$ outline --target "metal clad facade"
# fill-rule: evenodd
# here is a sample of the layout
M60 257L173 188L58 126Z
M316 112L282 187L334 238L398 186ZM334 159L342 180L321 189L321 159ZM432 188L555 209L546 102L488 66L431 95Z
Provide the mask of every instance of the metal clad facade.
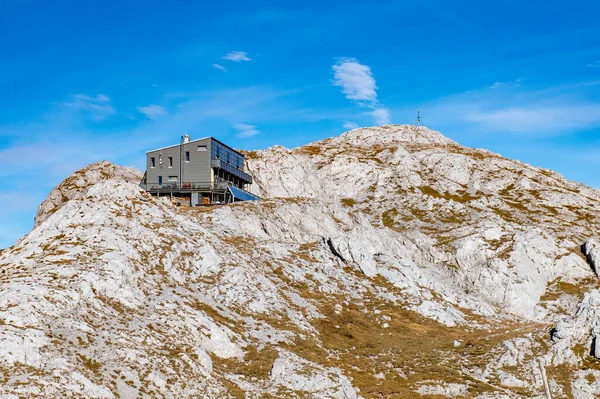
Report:
M147 153L147 175L146 182L149 184L158 184L161 175L163 184L182 183L188 182L201 183L207 183L212 181L211 152L212 138L199 139L183 144L183 152L180 159L180 145L173 146L153 151ZM183 171L183 180L181 180L180 171L180 160L183 159L182 165ZM173 159L172 167L169 167L169 157ZM189 161L186 161L186 152L189 152ZM199 147L207 150L203 151L198 151ZM168 179L175 176L176 180ZM154 158L154 166L152 163L152 158ZM162 165L160 161L162 155Z

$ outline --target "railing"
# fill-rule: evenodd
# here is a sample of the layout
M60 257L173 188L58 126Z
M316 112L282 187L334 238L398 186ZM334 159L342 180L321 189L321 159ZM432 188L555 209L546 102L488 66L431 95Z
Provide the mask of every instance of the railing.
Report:
M230 164L227 163L220 159L212 159L211 164L213 168L219 168L224 170L245 181L250 184L252 183L252 177L248 174Z
M147 191L154 192L166 192L175 191L179 192L190 191L201 191L205 190L207 191L224 190L233 184L229 181L219 180L221 181L209 182L170 182L159 184L158 182L154 183L140 183L140 187Z

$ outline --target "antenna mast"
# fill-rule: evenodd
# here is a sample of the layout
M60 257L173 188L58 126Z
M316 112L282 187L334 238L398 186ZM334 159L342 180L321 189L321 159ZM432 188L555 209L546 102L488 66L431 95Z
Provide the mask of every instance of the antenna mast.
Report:
M421 120L420 111L419 109L417 116L417 126L421 126Z

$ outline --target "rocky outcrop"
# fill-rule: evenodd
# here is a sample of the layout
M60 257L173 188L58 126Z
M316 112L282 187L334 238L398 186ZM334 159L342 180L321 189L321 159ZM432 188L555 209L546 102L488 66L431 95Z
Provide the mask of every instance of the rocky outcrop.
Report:
M577 356L574 351L577 345L582 345L584 349L584 355L589 355L600 358L596 345L596 340L600 333L600 291L594 290L586 294L574 316L561 321L556 325L552 331L552 338L556 341L555 350L560 361L569 361L576 362Z
M598 283L581 252L581 243L600 227L595 217L600 207L599 192L566 180L553 172L512 161L490 152L463 147L439 134L421 127L391 125L350 131L341 136L290 150L280 147L249 153L246 160L263 200L213 208L184 208L146 194L138 185L141 173L102 162L79 171L59 185L39 209L34 230L0 255L0 368L6 377L0 383L0 392L8 397L186 398L269 397L305 397L360 398L430 395L494 398L540 397L543 393L538 359L545 358L551 388L556 395L583 398L599 393L591 355L600 324Z
M283 352L274 362L270 374L269 383L273 386L300 392L305 392L311 396L316 397L320 397L344 399L357 399L359 396L349 380L338 371L326 370L299 357L293 354Z
M75 199L82 199L90 187L102 181L110 178L114 178L133 183L139 183L142 177L142 172L134 168L119 167L106 161L102 161L88 166L74 173L52 190L44 201L39 207L34 219L34 227L38 226L70 200Z
M594 214L600 212L598 192L564 179L556 173L503 158L488 151L465 148L435 132L422 127L389 125L380 127L357 129L338 137L291 150L275 147L259 154L249 154L248 167L254 174L258 189L264 197L302 197L315 198L331 205L338 204L342 210L367 219L368 223L401 232L423 249L432 262L440 265L462 291L477 292L477 296L496 306L531 320L542 320L548 317L548 312L538 305L549 284L559 280L574 283L589 275L589 268L580 254L579 245L592 226L579 225L578 220L583 218L597 225ZM366 274L371 276L378 273L372 256L359 256L355 259ZM353 258L345 243L338 243L347 258ZM366 236L356 235L356 244ZM350 248L368 248L350 244ZM380 250L371 246L374 253Z
M600 270L598 269L600 266L600 246L594 238L588 238L582 246L582 250L586 257L590 265L596 276L600 276Z

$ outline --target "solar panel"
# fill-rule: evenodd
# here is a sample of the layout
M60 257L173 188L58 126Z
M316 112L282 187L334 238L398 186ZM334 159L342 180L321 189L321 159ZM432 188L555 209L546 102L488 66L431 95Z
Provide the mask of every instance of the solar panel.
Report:
M228 188L230 192L236 200L241 201L246 201L259 200L260 198L244 190L237 188L238 187L229 186Z

